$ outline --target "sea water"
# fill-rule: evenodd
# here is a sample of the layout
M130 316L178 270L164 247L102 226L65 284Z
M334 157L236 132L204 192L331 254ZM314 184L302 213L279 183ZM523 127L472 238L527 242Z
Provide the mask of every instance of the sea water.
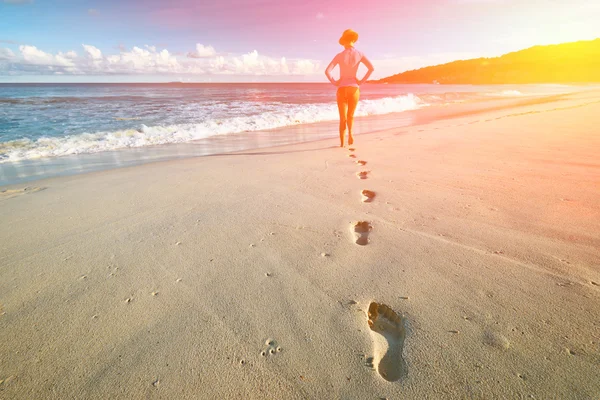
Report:
M335 87L328 84L286 83L213 84L0 84L0 185L54 176L137 164L153 161L196 156L336 137L338 114L335 98ZM357 124L356 134L364 133L374 129L405 125L411 122L403 118L403 112L434 105L470 101L492 96L515 97L570 92L574 87L555 85L504 85L500 86L444 85L369 85L361 87L361 97L356 116L387 115L379 123Z

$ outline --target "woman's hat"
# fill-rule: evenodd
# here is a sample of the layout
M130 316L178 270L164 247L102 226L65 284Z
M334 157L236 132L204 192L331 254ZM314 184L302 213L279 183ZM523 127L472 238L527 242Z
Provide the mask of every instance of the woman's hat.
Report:
M339 44L343 45L344 46L348 45L352 42L356 42L357 41L359 36L358 33L351 29L346 29L343 33L340 39L339 40Z

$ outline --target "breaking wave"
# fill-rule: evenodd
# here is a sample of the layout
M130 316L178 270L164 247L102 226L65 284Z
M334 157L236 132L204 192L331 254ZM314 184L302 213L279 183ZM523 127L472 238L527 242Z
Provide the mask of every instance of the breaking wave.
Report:
M215 118L207 117L195 123L148 126L143 124L128 129L112 131L102 131L55 137L40 137L36 139L23 138L0 143L0 163L47 157L56 157L75 154L92 153L128 148L133 148L173 143L183 143L218 135L224 135L272 129L295 125L338 120L337 106L331 103L293 104L274 103L258 105L248 103L239 117ZM379 115L413 110L428 105L426 101L412 94L369 100L361 100L355 116ZM210 110L205 114L210 116Z

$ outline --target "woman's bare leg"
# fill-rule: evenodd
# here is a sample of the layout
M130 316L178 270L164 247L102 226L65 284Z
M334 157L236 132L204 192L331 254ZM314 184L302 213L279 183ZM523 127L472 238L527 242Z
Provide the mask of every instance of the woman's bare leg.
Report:
M348 142L351 146L353 143L353 137L352 132L354 115L359 99L360 92L358 88L354 92L348 93L347 100L348 100L347 117L347 121L348 131L349 135Z
M345 132L347 123L348 103L346 99L345 92L344 88L339 88L337 92L337 103L339 112L340 120L339 130L340 136L340 147L343 147L344 145Z

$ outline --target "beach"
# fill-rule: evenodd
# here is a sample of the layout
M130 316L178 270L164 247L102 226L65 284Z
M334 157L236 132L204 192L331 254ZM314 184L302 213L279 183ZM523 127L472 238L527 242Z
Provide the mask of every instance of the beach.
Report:
M340 148L338 138L132 166L2 186L0 196L0 399L204 398L299 399L596 399L600 397L600 208L600 91L587 91L535 99L503 99L410 110L412 125L357 135L352 150ZM367 315L373 302L388 306L378 315Z

